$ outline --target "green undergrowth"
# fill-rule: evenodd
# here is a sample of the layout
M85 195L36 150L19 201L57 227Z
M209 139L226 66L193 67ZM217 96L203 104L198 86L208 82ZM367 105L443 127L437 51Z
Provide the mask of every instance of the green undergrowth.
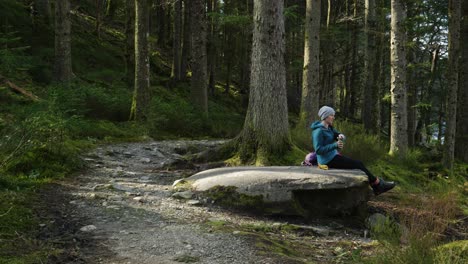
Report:
M0 178L0 263L46 263L48 256L58 253L58 250L54 249L45 242L37 239L38 229L40 224L33 211L34 203L38 202L34 190L48 181L46 180L33 179L26 177L6 176L2 174Z
M446 234L449 228L458 229L468 214L467 206L468 196L467 173L468 165L456 163L453 173L443 170L440 164L429 163L417 150L416 153L410 153L407 159L397 158L389 158L377 162L372 169L387 179L396 181L400 184L396 188L394 199L392 203L396 206L393 212L390 212L397 221L397 225L392 221L387 221L373 231L373 236L383 245L376 248L373 256L359 259L358 263L387 263L391 264L416 263L467 263L467 240L456 242L463 247L456 247L451 250L444 250L451 246L451 236Z
M168 138L177 138L184 137L195 138L200 137L231 138L237 135L242 127L244 117L242 112L236 107L239 103L235 97L226 97L223 102L219 102L212 99L222 96L215 94L214 98L210 97L208 108L208 116L204 115L198 108L193 105L188 84L183 83L170 90L160 86L153 87L153 96L150 108L150 115L147 122L150 136L155 139Z

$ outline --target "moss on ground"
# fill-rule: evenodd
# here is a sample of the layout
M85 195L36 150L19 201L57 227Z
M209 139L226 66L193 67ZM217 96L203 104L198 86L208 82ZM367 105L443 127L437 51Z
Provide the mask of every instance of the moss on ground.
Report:
M18 185L16 190L0 189L0 263L46 263L49 256L60 254L60 250L54 248L45 242L37 239L39 223L33 211L34 203L38 202L34 190L34 186L39 183L30 182L28 185L24 181L21 188ZM4 185L7 185L5 178L2 179Z

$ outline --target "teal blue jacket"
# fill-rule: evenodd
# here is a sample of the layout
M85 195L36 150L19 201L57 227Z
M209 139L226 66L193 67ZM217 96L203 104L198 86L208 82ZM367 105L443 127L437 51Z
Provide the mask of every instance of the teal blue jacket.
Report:
M311 126L312 130L312 139L314 148L317 155L317 159L319 164L325 165L329 163L338 153L337 148L338 150L337 138L340 133L331 126L325 128L323 124L319 121L315 121Z

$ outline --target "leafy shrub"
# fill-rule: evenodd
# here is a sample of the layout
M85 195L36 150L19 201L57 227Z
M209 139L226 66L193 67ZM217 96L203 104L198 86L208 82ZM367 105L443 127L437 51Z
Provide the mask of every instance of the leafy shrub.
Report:
M19 124L10 126L2 131L3 138L0 144L1 148L0 159L0 168L11 173L19 175L24 175L30 178L49 177L54 177L61 176L80 165L78 154L82 147L69 140L69 133L67 127L68 120L58 114L47 111L39 111L32 114Z

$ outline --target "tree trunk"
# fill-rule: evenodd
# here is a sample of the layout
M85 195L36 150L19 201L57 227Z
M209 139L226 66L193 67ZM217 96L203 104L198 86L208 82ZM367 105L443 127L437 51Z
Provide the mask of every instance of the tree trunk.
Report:
M284 33L283 1L254 0L254 22L252 56L251 81L250 98L243 130L239 138L239 154L242 162L253 161L258 165L268 164L271 157L281 155L287 151L290 146L288 124L288 118L284 55L285 50Z
M423 108L421 116L422 121L424 125L424 130L426 141L425 143L429 143L432 137L431 122L431 115L433 107L431 101L432 89L434 85L436 75L436 71L439 59L440 49L440 45L437 45L435 49L432 51L431 68L430 80L429 80L426 91L422 93L422 99L423 103L427 104L427 107Z
M301 101L300 120L299 124L308 128L313 120L315 119L319 106L320 80L320 62L319 58L320 52L320 33L321 11L320 0L306 0L306 7L305 35L304 46L304 59L303 70L302 93Z
M349 116L354 119L357 112L358 93L359 89L358 74L357 75L358 69L358 47L357 43L359 31L358 32L357 17L357 0L354 0L353 9L353 16L354 20L351 25L352 29L351 38L350 42L352 51L351 63L350 88Z
M374 77L373 77L375 84L376 88L372 90L372 96L375 106L371 115L372 121L372 126L375 127L375 132L379 135L380 130L383 126L382 125L382 120L381 116L382 108L382 95L384 92L385 86L382 84L385 84L384 78L384 59L384 55L389 53L384 53L385 47L387 42L385 40L385 34L376 34L375 58L374 63L373 71ZM386 22L385 17L387 16L383 10L384 2L383 0L379 0L378 5L378 16L377 29L380 33L384 30Z
M223 46L224 56L223 56L225 68L226 69L225 76L225 88L224 93L229 94L232 77L232 66L234 62L235 50L234 42L235 38L230 25L224 25L224 32L223 36L224 36L223 42L224 48ZM229 2L225 3L228 4Z
M353 71L352 67L356 66L352 62L353 57L353 53L355 50L352 43L353 33L353 28L351 20L346 22L347 36L347 41L345 49L345 55L344 62L345 66L344 70L345 86L345 98L343 112L345 117L353 117L351 108L353 107L353 93L354 93L352 85L353 85L353 80L352 82L353 76L352 71ZM346 9L345 7L346 16L349 17L350 15L349 1L346 1Z
M119 4L120 4L118 1L114 0L107 0L106 13L106 19L107 21L111 21L113 20L117 9Z
M241 59L240 63L241 63L240 71L241 80L239 90L242 95L247 95L248 93L250 82L250 75L251 59L252 37L252 30L251 26L243 28L242 32L241 53ZM248 6L248 1L247 6L246 14L251 17L252 15L251 11Z
M209 20L209 27L210 35L209 33L208 52L208 65L209 77L208 88L210 95L214 95L215 89L215 78L216 56L216 47L217 37L216 39L217 31L217 22L216 16L211 16ZM208 0L208 13L214 12L218 13L218 0Z
M148 46L149 24L149 19L148 0L136 0L135 3L135 83L130 119L135 120L142 120L146 119L150 98L149 90L150 84L150 75L149 52Z
M36 0L34 3L34 8L35 14L31 17L33 18L31 39L30 38L31 54L34 56L44 56L44 50L53 48L54 42L54 31L52 31L52 19L51 8L49 0ZM47 75L42 75L38 78L43 82L51 82Z
M191 87L192 99L196 105L207 115L208 111L207 84L207 60L206 41L207 27L205 17L205 0L193 0L191 3L192 25L195 30L192 30L192 62L191 60L192 68Z
M100 40L101 36L101 29L103 18L102 20L103 6L103 0L95 0L96 10L95 29L97 36Z
M405 29L406 11L402 0L391 0L391 38L390 42L391 54L391 86L390 90L391 94L391 119L390 150L390 154L398 154L405 155L408 147L407 132L407 102L406 79L406 58L405 43L406 45Z
M449 0L449 32L448 36L449 42L448 52L449 52L447 73L448 85L448 98L447 107L446 126L444 138L444 150L443 163L446 169L452 170L454 161L455 141L456 128L457 106L458 78L459 72L460 41L461 8L461 0Z
M70 0L64 0L62 1L57 1L55 4L55 73L54 77L57 82L67 82L71 81L73 75L72 71L71 48L71 30L70 7Z
M378 56L377 47L377 34L376 36L377 28L376 9L375 0L365 0L365 24L364 59L365 65L363 86L364 84L363 95L364 98L362 106L362 119L366 131L375 133L379 131L378 122L379 112L377 111L379 102L379 85L377 85L377 81L379 70L379 61L375 58Z
M174 3L174 20L173 27L174 25L173 42L173 59L171 77L175 83L181 80L181 43L182 35L181 37L182 17L182 0L176 0Z
M159 0L155 2L156 8L156 15L155 22L157 23L157 27L154 23L151 24L156 28L157 28L157 43L159 47L165 47L166 41L166 34L167 36L166 27L166 12L165 7L163 3L164 0Z
M51 17L51 9L49 0L36 0L34 3L38 16L42 18L45 22L48 25Z
M181 80L184 81L186 80L187 74L186 74L189 67L190 56L191 46L191 22L190 7L189 0L183 0L184 17L183 22L183 41L182 46L181 69Z
M135 24L135 0L126 0L125 13L126 14L125 27L126 42L125 51L125 58L126 80L129 87L134 86L135 66L135 32L134 28Z
M455 148L455 156L462 161L468 163L468 102L468 85L466 85L468 82L468 1L463 1L463 15L461 27L460 48L461 54L459 82L458 84L459 88L459 96L457 114L456 145Z
M417 76L415 67L408 67L407 72L407 112L408 127L407 128L408 146L411 147L415 146L416 131L417 121L417 87L418 83L417 80ZM407 53L407 60L408 64L414 65L418 64L416 52L414 49L409 49ZM413 26L408 26L407 37L411 42L415 37L418 44L418 37ZM408 11L407 16L409 17L413 17L417 14L414 13L415 7L412 2L407 2L407 7L406 5Z

